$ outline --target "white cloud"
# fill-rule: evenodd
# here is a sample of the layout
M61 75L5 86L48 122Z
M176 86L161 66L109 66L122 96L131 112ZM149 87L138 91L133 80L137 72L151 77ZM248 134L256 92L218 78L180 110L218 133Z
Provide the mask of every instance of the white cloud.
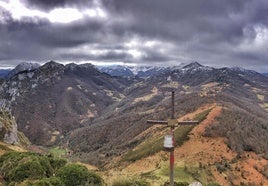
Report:
M74 8L56 8L48 12L41 11L36 9L31 9L27 7L23 4L21 0L10 0L6 2L0 2L0 7L9 12L14 20L22 21L26 20L23 18L37 18L46 19L53 23L70 23L74 21L80 20L86 17L97 18L103 19L107 18L107 13L100 4L94 2L94 6L90 8L86 8L82 10ZM3 21L1 17L0 21Z
M239 45L238 50L251 53L251 52L260 53L266 52L266 51L268 44L268 29L267 27L263 25L258 24L248 28L244 28L243 33L244 31L245 38L241 44Z
M140 51L136 49L131 49L127 51L130 55L131 54L134 59L141 59L141 58L143 55L144 54Z
M263 25L257 25L254 27L256 34L256 36L254 42L256 46L262 47L267 44L268 40L268 28Z
M152 40L144 42L144 46L150 48L152 48L160 44L159 43L159 42Z
M83 14L78 11L77 9L71 8L58 8L53 10L46 15L46 19L47 17L51 22L62 23L68 23L79 20L83 18Z
M158 52L159 53L163 54L170 53L173 49L174 51L174 46L172 43L164 41L156 40L149 40L144 38L140 38L136 36L129 40L124 43L123 46L125 46L128 52L128 53L132 55L134 59L140 59L143 57L147 56L146 51L147 50L153 50Z
M1 7L10 13L13 19L16 20L20 20L24 17L38 17L42 18L46 16L46 14L45 13L38 10L32 10L28 8L27 8L18 0L11 0L7 2L0 2L0 7Z
M95 9L86 9L84 12L84 14L90 17L105 18L107 18L107 14L104 10L104 9L98 7Z
M140 42L139 39L135 38L133 38L128 41L124 43L124 46L128 48L134 48L140 46Z

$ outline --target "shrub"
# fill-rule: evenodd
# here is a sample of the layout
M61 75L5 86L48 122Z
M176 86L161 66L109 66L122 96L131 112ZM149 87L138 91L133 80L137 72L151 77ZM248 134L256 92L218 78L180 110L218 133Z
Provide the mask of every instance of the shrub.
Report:
M90 185L98 186L99 185L103 185L103 181L100 176L88 171L86 167L76 164L65 164L68 162L64 159L59 158L49 155L47 156L39 154L28 152L10 152L0 156L0 175L10 186L14 185L37 186L64 186L81 185L85 186ZM52 177L55 172L58 177Z
M78 164L68 164L58 170L56 175L60 178L65 185L72 186L80 186L78 185L85 186L90 185L99 186L103 185L103 181L101 178L101 177L94 173L88 171L86 167Z
M39 180L26 180L19 184L22 186L65 186L60 179L61 178L54 177L50 177L52 178L46 178Z
M57 171L57 170L65 165L66 165L67 161L65 159L54 157L52 157L49 159L50 163L50 164L53 170Z
M15 181L15 182L19 182L24 180L28 178L33 179L38 179L44 177L49 177L52 173L53 171L49 161L49 157L38 154L27 152L22 153L20 152L10 152L5 154L0 157L0 173L3 178L8 182Z
M40 163L36 161L30 161L19 165L15 168L10 171L8 175L8 181L12 181L19 182L24 180L28 178L34 179L38 179L43 177L45 175L45 171L44 167L42 167Z

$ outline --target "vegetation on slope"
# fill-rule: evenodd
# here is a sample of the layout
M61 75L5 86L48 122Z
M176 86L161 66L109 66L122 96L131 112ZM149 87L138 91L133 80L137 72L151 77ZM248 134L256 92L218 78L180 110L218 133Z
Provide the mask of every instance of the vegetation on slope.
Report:
M11 149L4 143L0 142L0 153L1 151L6 152L11 151Z
M224 110L221 116L218 117L218 122L208 127L205 132L205 136L213 137L220 136L227 138L227 144L231 149L241 153L243 151L253 151L259 154L265 154L268 158L268 145L267 141L268 137L268 124L267 120L265 120L259 117L259 118L253 115L241 110Z
M163 146L164 136L160 136L162 137L148 139L134 150L130 150L123 158L124 161L135 161L154 154L162 150L163 150ZM188 135L194 126L178 126L174 131L175 144L176 146L180 146L188 139ZM206 119L207 115L210 113L211 109L208 109L198 114L194 117L194 120L201 122Z
M0 175L3 179L4 183L5 181L7 185L30 185L34 186L41 185L61 186L92 185L103 185L103 181L101 177L92 172L89 172L86 167L76 164L68 164L66 160L49 155L43 155L30 152L8 152L0 157Z
M69 148L74 152L73 157L82 161L96 166L101 167L110 162L114 157L122 155L149 139L149 136L143 136L140 138L135 138L151 126L146 124L146 120L150 119L157 120L165 120L170 117L171 110L170 105L170 94L168 91L166 94L159 92L159 96L156 96L149 101L141 101L131 104L130 103L133 98L127 97L123 100L119 102L120 106L116 104L112 111L110 106L102 112L111 113L104 117L106 118L99 117L99 119L94 120L90 126L74 130L64 138L65 143L69 142ZM197 94L193 93L194 94L181 94L175 98L175 116L181 116L194 111L204 105L214 103L216 98L212 97L201 97ZM136 92L142 91L138 89L133 93L140 95ZM160 141L160 146L162 147L164 141ZM150 87L148 87L149 90L144 92L150 92ZM158 141L158 138L153 139Z

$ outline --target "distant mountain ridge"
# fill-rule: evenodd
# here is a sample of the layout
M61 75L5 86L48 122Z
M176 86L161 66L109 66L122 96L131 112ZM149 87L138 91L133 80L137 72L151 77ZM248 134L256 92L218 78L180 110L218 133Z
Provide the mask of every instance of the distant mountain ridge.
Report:
M8 73L11 73L9 72L13 69L0 69L0 78L5 78L6 77Z
M103 72L107 73L112 76L131 77L136 76L145 78L146 77L157 75L173 69L181 68L186 64L182 63L177 66L164 67L158 66L124 66L120 65L110 66L97 66L98 69Z
M200 64L197 62L193 62L188 64L184 63L180 63L179 65L173 66L136 66L122 65L100 66L95 66L95 68L112 76L127 77L132 77L136 76L141 77L148 77L175 70L187 70L191 68L192 69L203 69L209 70L213 68L213 67L204 66ZM33 70L38 68L41 66L37 63L22 62L13 69L0 69L0 77L5 78L9 78L20 72ZM257 72L239 67L232 67L228 68L238 72L240 71L245 72L257 73ZM268 76L268 73L262 73L263 75ZM89 64L85 64L83 65L87 65Z
M97 66L97 68L101 71L106 73L112 76L131 77L136 76L144 78L157 75L176 70L176 71L180 70L181 71L188 71L188 73L190 69L195 70L206 70L208 71L216 68L211 67L207 66L204 66L197 62L193 62L188 64L182 63L175 66L162 66L164 67L158 66L132 66L124 65L126 66L121 65L107 66ZM235 71L239 72L258 73L252 70L249 70L239 67L231 67L227 69L231 69ZM263 74L266 75L268 74Z

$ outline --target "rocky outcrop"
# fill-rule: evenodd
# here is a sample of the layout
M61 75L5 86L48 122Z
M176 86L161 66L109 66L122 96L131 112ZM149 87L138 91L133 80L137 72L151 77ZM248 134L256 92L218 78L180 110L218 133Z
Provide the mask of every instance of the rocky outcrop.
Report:
M0 141L2 141L9 144L18 145L26 145L30 142L29 141L22 133L17 130L17 124L14 117L11 115L9 111L5 110L1 110L0 113Z

